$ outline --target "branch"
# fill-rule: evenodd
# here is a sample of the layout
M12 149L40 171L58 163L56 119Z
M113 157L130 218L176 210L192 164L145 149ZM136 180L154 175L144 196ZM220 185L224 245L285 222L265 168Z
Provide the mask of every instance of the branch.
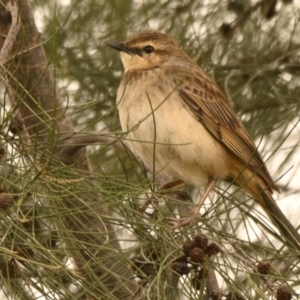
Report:
M3 66L7 61L10 57L10 53L12 50L18 34L20 29L19 11L18 6L15 2L16 1L12 0L7 4L6 8L11 14L12 20L10 28L7 36L2 47L0 54L0 65Z
M219 286L215 273L214 269L210 267L209 266L207 271L208 273L206 282L207 286L207 299L213 299L218 300L222 298L222 293L219 287Z
M61 105L62 101L56 93L54 81L49 69L43 49L40 45L40 34L36 27L29 0L18 1L20 16L16 2L11 1L6 8L0 5L0 26L1 66L5 68L5 82L13 109L17 111L24 121L28 138L23 141L23 154L38 172L38 166L46 165L48 170L54 170L58 162L63 166L72 164L68 174L77 173L86 180L73 181L69 188L67 185L65 192L72 187L72 191L54 203L61 217L56 217L54 221L62 238L68 246L68 253L76 264L78 273L82 279L81 283L85 288L87 299L98 299L105 295L109 294L117 299L128 299L134 296L138 286L132 279L133 275L125 256L120 255L121 249L117 236L109 220L106 204L96 192L88 192L98 183L87 180L92 177L90 165L86 155L86 150L83 145L77 146L65 137L76 132L69 118L64 114L65 110ZM47 189L54 194L60 195L64 187L50 182L46 182ZM67 158L63 149L73 155ZM18 34L22 21L22 31ZM27 151L31 145L31 152ZM1 37L7 36L5 40ZM80 141L80 137L76 142Z
M73 163L76 159L80 150L86 148L86 146L93 144L108 144L112 146L116 149L123 151L127 151L126 143L112 133L106 133L102 134L95 132L91 132L87 133L83 132L76 132L66 136L60 141L59 150L60 156L63 162L67 165Z

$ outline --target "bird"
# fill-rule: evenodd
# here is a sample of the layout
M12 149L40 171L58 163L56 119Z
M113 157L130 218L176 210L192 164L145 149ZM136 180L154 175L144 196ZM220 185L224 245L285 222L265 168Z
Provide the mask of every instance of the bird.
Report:
M228 99L216 82L199 67L186 53L172 37L162 32L148 30L139 32L128 38L123 42L112 40L104 42L108 46L119 51L124 69L124 74L117 92L117 106L122 130L126 135L127 145L133 154L140 159L148 170L154 175L174 181L179 180L188 185L198 188L206 187L198 204L192 211L190 216L178 221L177 228L190 224L199 214L200 208L218 181L226 181L239 187L252 196L262 207L287 243L296 249L300 250L300 235L280 209L272 196L273 192L278 190L257 148L233 109Z

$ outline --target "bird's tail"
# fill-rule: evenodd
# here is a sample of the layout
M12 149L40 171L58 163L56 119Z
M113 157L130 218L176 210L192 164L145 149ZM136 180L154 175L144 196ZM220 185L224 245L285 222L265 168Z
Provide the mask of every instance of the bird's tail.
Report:
M282 212L271 195L269 191L263 191L258 195L256 196L258 201L259 201L272 222L278 229L288 245L300 251L300 235L290 222Z

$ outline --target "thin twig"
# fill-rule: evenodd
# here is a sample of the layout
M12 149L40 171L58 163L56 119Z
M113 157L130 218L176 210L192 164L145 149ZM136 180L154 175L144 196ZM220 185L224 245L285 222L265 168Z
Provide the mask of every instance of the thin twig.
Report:
M125 151L126 149L125 145L126 143L119 138L113 133L104 133L91 132L93 133L87 132L89 133L72 133L72 136L70 136L61 141L61 146L64 147L76 147L76 149L80 148L85 147L89 145L97 143L104 144L110 144L114 147L120 150Z
M8 61L10 57L10 53L12 50L13 46L15 42L20 29L19 10L18 6L15 0L10 0L6 6L7 10L11 13L12 19L12 23L9 31L2 48L0 54L0 65L3 65L2 66Z
M213 268L209 267L207 270L208 274L207 281L206 279L207 291L207 295L209 298L207 299L213 299L218 300L222 298L222 293L219 287L219 285L216 277L215 272Z

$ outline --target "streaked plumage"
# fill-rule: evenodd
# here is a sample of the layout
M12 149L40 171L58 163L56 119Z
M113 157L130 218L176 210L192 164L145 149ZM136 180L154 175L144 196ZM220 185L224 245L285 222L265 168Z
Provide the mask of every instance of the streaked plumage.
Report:
M128 39L123 43L108 41L108 45L120 51L125 73L118 91L117 101L122 129L127 133L128 144L131 149L144 163L150 171L164 175L170 179L180 179L188 184L198 187L206 185L209 180L225 180L234 183L249 192L263 207L285 238L299 249L300 236L280 210L271 196L272 192L276 188L270 175L255 145L236 115L226 97L214 81L201 70L185 53L171 37L161 33L148 31L140 33Z

